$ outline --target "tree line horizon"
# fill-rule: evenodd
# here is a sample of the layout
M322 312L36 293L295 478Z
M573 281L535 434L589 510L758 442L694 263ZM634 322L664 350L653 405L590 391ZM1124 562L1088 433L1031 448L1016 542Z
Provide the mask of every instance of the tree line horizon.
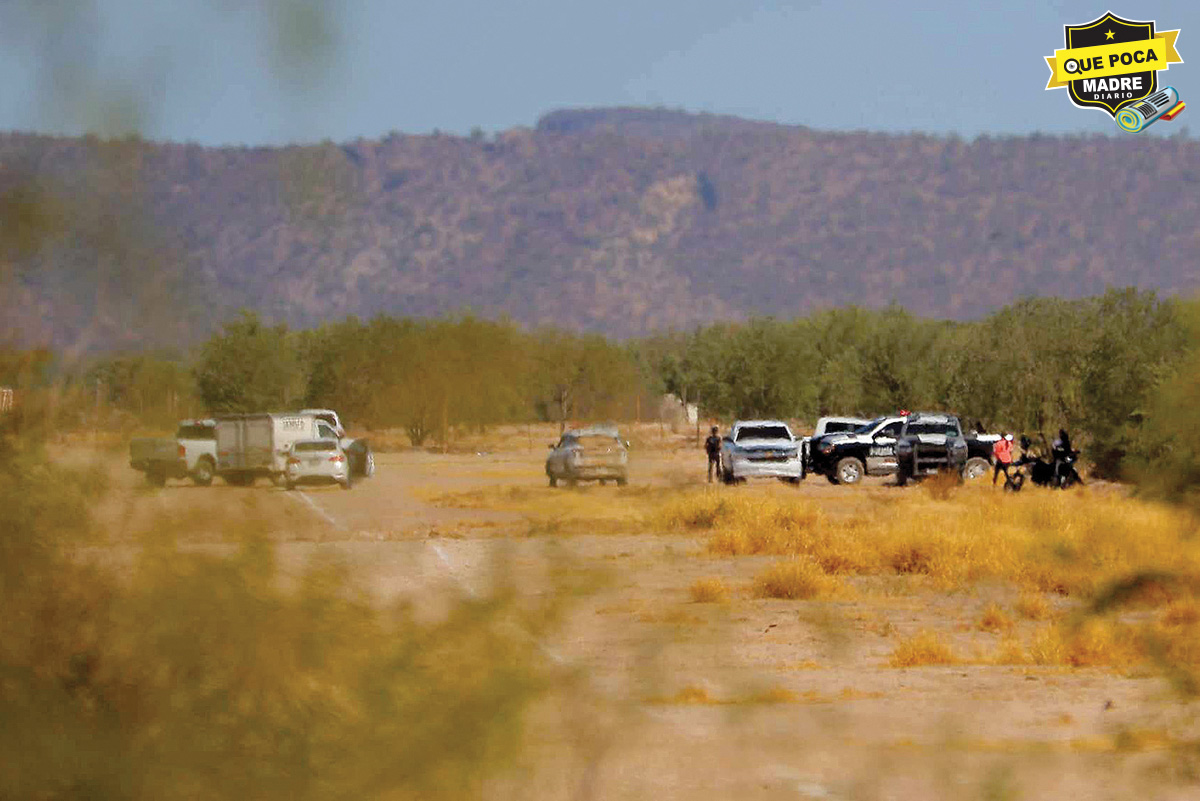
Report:
M510 423L656 420L656 402L667 394L697 405L704 419L726 422L739 418L770 417L811 422L830 414L873 416L903 409L935 409L957 413L966 425L1031 434L1069 429L1101 475L1121 476L1134 460L1145 463L1177 450L1195 460L1198 443L1181 446L1167 421L1189 402L1200 337L1200 303L1126 287L1085 299L1026 298L968 323L918 317L899 307L829 309L786 320L768 317L722 322L626 340L459 314L436 318L378 316L366 321L353 317L297 331L244 311L187 354L132 353L100 357L56 377L54 352L7 350L0 360L0 383L54 401L44 410L58 427L97 425L96 414L107 415L107 425L169 426L179 417L314 407L334 407L353 425L370 431L403 429L413 446L451 441L457 433Z

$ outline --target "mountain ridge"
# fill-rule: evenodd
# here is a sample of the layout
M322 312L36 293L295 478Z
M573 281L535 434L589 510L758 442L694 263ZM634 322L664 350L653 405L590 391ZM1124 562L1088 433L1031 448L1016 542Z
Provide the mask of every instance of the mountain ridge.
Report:
M84 338L103 348L136 347L150 341L191 342L242 306L300 327L352 315L439 315L471 309L482 315L624 336L756 315L792 316L831 306L900 304L920 315L968 320L1026 295L1085 296L1117 284L1180 294L1200 290L1200 233L1193 229L1200 210L1200 144L1182 137L1074 136L976 137L824 131L710 114L628 108L559 110L544 115L535 126L470 137L392 134L381 139L280 147L203 147L192 144L0 134L0 204L33 195L58 223L35 249L11 256L5 319L25 340L72 343Z

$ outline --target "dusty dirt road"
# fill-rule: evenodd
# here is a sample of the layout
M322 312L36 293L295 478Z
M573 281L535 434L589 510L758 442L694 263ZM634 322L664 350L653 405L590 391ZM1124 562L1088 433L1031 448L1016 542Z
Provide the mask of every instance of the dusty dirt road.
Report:
M269 486L195 488L179 481L153 491L115 457L108 457L115 488L99 515L124 540L89 552L97 560L125 562L142 536L162 536L164 516L187 548L231 549L229 530L244 520L265 521L285 574L294 575L315 555L333 555L349 563L380 603L409 599L431 616L457 597L488 594L499 582L538 597L565 581L587 587L567 600L562 625L530 646L579 680L532 711L526 758L490 790L529 798L820 799L1197 798L1200 792L1173 743L1195 729L1194 710L1175 702L1161 678L1095 669L993 665L983 659L942 666L894 668L887 662L898 638L927 628L945 633L963 655L995 649L995 637L972 626L987 603L1015 598L1012 587L978 586L947 592L891 576L860 579L853 598L815 601L758 599L746 589L770 558L709 556L697 535L651 529L635 510L645 498L701 483L704 460L691 451L656 449L636 453L630 486L550 490L542 473L543 451L513 446L493 452L443 455L416 451L378 454L376 476L347 492L337 488L289 492ZM789 493L818 500L836 514L869 515L872 506L903 490L875 481L854 489L810 479L797 489L770 483L719 490L742 493ZM727 603L693 603L688 590L694 581L717 576L734 592Z

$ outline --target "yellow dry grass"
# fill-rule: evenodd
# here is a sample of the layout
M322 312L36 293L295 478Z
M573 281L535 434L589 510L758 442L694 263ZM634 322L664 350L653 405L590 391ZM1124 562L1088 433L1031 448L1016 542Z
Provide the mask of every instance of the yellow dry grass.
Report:
M950 587L985 579L1009 580L1027 591L1086 597L1119 579L1139 571L1164 571L1193 581L1200 576L1200 538L1195 537L1196 521L1183 511L1113 493L1032 491L1017 495L989 491L990 487L967 485L945 500L936 500L925 493L910 492L873 510L870 517L827 515L810 499L779 494L733 493L719 489L683 493L662 502L646 517L657 531L708 531L708 553L725 556L764 554L806 557L828 574L888 574L928 576L936 584ZM1031 600L1022 615L1036 620L1047 615Z
M1014 628L1014 621L998 604L992 603L986 607L977 624L978 630L994 633L1007 633Z
M743 696L721 698L713 695L704 687L697 685L687 685L673 695L662 697L652 697L645 699L646 703L658 705L679 705L683 706L698 705L774 704L783 703L797 703L803 701L825 700L812 690L800 695L780 685L753 691Z
M689 588L691 599L694 603L723 603L729 600L729 590L720 578L711 577L696 580Z
M949 665L959 661L952 647L937 633L929 630L923 630L914 636L900 640L889 659L889 664L893 667L912 667L930 665Z
M1023 618L1036 621L1046 620L1053 615L1053 611L1049 603L1043 595L1034 593L1023 593L1019 598L1015 606L1016 612Z
M831 597L840 594L844 588L838 580L824 573L818 565L806 560L789 560L773 564L756 577L753 586L754 596L761 598L772 598L802 600Z
M1006 639L990 661L995 664L1022 664L1044 666L1064 666L1078 668L1100 667L1116 669L1127 669L1147 659L1146 640L1142 632L1131 626L1109 618L1089 618L1069 623L1052 623L1039 627L1026 645L1016 638Z

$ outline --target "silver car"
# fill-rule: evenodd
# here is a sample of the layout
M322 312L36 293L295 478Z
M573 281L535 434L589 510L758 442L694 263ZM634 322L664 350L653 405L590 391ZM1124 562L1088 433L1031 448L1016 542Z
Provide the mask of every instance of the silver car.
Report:
M285 485L288 490L293 490L298 484L328 484L335 483L348 490L352 487L348 457L336 439L309 439L294 441L287 450L285 480Z
M611 479L619 486L627 485L628 443L622 440L616 427L606 425L589 427L567 431L563 434L558 443L550 445L551 452L546 460L545 469L551 487L556 487L559 481L564 481L570 486L574 486L577 482L595 480L602 484Z

